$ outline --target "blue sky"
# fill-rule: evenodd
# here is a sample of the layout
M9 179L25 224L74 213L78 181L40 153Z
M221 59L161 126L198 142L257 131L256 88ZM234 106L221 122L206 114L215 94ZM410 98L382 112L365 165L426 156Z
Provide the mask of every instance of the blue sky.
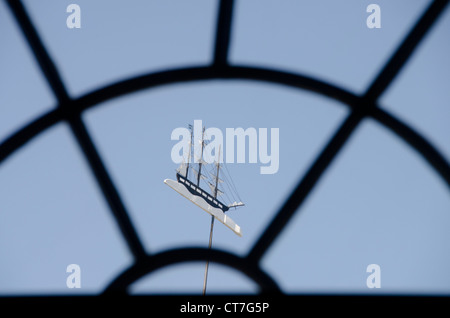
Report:
M162 180L175 177L176 164L171 161L171 131L200 119L209 126L221 129L241 127L280 128L280 168L275 175L260 175L259 164L229 164L228 168L247 207L229 213L245 234L241 239L220 223L215 226L213 246L242 255L247 253L300 178L348 114L348 107L331 99L309 92L261 82L238 80L211 80L161 86L111 100L86 111L82 116L130 214L131 219L147 251L153 253L181 246L208 246L210 216L165 185ZM326 171L301 208L264 256L262 266L278 283L284 292L450 293L449 256L450 197L447 185L424 160L401 139L373 120L364 120ZM0 164L0 294L83 293L100 293L112 279L132 264L133 259L69 128L65 123L59 123L37 136ZM209 64L212 59L217 1L75 1L26 0L24 4L58 69L71 96L77 97L97 88L131 76L177 67ZM230 52L231 64L269 67L319 78L355 93L363 93L430 1L377 1L381 8L382 29L367 29L365 8L374 1L273 1L240 0L235 3ZM426 138L450 161L449 120L450 43L448 39L450 12L448 7L379 102L381 106L409 124ZM24 124L56 106L56 101L4 1L0 5L0 142ZM138 281L130 288L133 293L202 292L204 263L172 265ZM207 289L212 292L256 292L256 285L240 273L218 264L211 264ZM376 290L366 288L366 266L373 263L381 265L382 289ZM82 289L66 288L66 266L73 263L80 265ZM68 29L66 7L73 2L81 6L82 29Z

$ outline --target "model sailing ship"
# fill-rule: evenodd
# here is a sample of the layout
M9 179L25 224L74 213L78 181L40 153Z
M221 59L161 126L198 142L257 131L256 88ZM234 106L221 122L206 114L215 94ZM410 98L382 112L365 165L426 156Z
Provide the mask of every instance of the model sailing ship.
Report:
M201 146L201 152L198 157L197 154L193 154L192 144L193 138L193 127L189 125L191 135L187 161L181 164L176 173L176 181L168 179L163 180L166 184L190 201L198 206L225 225L238 235L242 236L241 228L228 216L225 213L231 208L236 208L244 206L240 199L230 175L227 169L223 169L223 165L219 163L220 153L220 147L218 156L214 163L209 164L203 160L203 151L208 142L204 139L205 127L203 129L200 142ZM191 158L195 157L197 163L190 164ZM232 203L224 204L226 197L230 202L230 195ZM229 191L224 191L226 186ZM209 191L204 189L209 187Z

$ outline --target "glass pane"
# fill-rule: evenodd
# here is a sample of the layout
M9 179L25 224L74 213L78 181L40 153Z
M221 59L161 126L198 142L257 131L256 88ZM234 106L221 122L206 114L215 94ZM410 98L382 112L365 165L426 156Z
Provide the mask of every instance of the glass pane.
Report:
M231 56L233 64L246 64L267 66L273 68L279 68L292 72L301 72L339 85L356 92L363 92L373 80L403 38L415 23L430 2L426 0L417 1L399 0L394 1L382 0L376 2L381 8L381 28L367 28L366 20L370 13L366 12L367 6L374 2L366 1L336 1L332 0L312 1L299 1L293 0L280 2L275 0L248 0L236 2L236 12L233 28L233 41Z
M112 279L131 263L132 259L98 188L65 125L60 124L46 132L12 157L0 167L0 256L2 260L0 275L0 294L13 294L96 293L101 292ZM67 288L66 281L72 271L66 274L67 267L70 263L80 265L80 276L81 288Z
M28 11L52 57L61 71L63 79L72 94L79 95L101 85L146 72L181 66L187 64L203 64L211 61L216 14L216 1L205 0L185 1L155 1L137 0L133 1L83 0L75 2L80 6L81 28L68 29L66 20L70 13L66 13L67 6L73 2L68 0L56 1L44 0L42 1L25 1Z
M430 32L421 45L412 56L408 64L408 68L401 72L394 83L390 87L381 100L381 105L410 124L435 145L439 151L443 152L450 162L450 108L448 102L450 98L449 84L450 80L450 41L448 41L448 31L450 27L450 8L447 8Z
M31 52L9 10L4 1L0 1L0 70L0 142L20 127L41 114L56 103L43 76Z
M260 168L269 164L263 164L258 153L254 164L250 162L248 141L244 163L233 162L226 165L245 207L236 210L231 209L226 213L242 228L243 238L239 237L218 221L214 228L214 246L245 254L254 243L288 194L347 113L346 107L314 94L269 84L244 81L213 81L207 82L168 86L151 92L143 92L112 101L88 111L85 118L91 133L124 197L134 222L149 251L160 250L175 246L188 245L207 246L210 229L210 218L208 214L164 184L163 180L167 178L175 180L175 170L179 166L172 161L171 152L178 140L171 140L171 134L177 127L186 127L198 119L208 128L217 127L221 132L226 146L226 128L254 128L257 138L262 138L258 128L279 128L279 146L279 160L278 171L273 174L261 174ZM225 158L229 148L224 146ZM272 155L273 163L274 168L276 156ZM268 134L268 142L273 138Z
M444 183L424 161L402 141L372 121L366 121L361 125L319 183L300 211L294 217L282 235L270 249L263 262L265 267L286 292L330 292L363 293L450 294L450 276L448 272L450 261L448 252L450 217L450 197ZM369 275L366 271L369 264L379 264L381 288L369 289L366 284Z

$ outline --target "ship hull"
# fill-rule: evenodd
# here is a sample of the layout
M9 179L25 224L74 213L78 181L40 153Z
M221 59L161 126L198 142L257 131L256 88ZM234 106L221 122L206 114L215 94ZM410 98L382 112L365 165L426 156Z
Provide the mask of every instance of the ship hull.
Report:
M215 208L221 209L224 213L229 210L229 207L224 204L215 198L214 198L208 193L201 188L190 181L190 180L178 173L177 173L176 177L177 177L178 184L179 183L183 184L189 192L193 195L202 197L208 204Z
M233 231L236 235L242 236L241 228L229 217L224 213L224 209L228 211L228 207L224 205L219 201L207 196L205 198L205 192L200 188L195 186L188 180L184 178L177 174L178 182L170 179L165 179L163 182L190 201L195 204L201 208L206 212L213 216L222 223ZM221 209L220 204L222 207Z

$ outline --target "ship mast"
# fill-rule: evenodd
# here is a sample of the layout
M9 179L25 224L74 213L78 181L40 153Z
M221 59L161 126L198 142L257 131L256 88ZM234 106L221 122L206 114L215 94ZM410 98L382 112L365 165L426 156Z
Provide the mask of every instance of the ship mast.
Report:
M197 177L197 185L198 187L200 183L201 171L203 159L204 140L205 127L203 127L202 135L201 140L201 153L199 163L199 169Z
M216 178L215 183L214 194L214 198L217 198L218 188L219 177L220 163L220 156L221 148L219 144L219 157L216 164L217 166L217 170L215 178Z
M192 125L189 124L190 132L191 130L190 138L189 151L186 170L186 174L185 176L187 180L188 178L189 170L189 166L191 157L192 149L193 132L193 128Z

